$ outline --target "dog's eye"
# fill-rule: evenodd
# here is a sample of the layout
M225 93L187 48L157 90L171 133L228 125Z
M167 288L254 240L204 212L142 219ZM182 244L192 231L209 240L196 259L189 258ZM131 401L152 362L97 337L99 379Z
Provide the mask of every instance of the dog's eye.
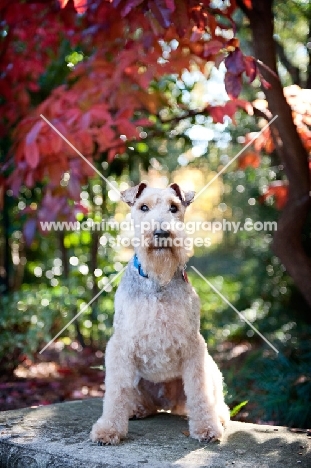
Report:
M172 213L176 213L178 211L178 207L176 205L172 204L170 207L170 210L168 210Z
M145 212L149 211L149 209L147 205L144 204L140 207L141 211Z

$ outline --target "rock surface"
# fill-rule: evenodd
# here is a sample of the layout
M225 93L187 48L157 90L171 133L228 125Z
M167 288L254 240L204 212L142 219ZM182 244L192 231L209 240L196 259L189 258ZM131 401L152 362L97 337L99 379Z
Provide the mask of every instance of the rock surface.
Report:
M218 468L232 467L245 468L292 468L296 467L311 468L311 441L305 433L292 433L287 428L231 422L221 443L203 444L187 436L187 421L183 418L160 412L157 416L141 420L130 421L128 437L118 446L98 446L90 441L88 436L92 424L101 414L102 403L99 399L70 402L37 408L0 412L0 467L7 468L126 468L150 467L159 468L173 467L182 468L195 467Z

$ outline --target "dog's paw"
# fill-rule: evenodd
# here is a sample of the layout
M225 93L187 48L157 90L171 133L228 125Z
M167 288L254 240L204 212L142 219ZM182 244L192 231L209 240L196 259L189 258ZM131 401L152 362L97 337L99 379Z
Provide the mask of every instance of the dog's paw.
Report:
M142 405L137 405L133 410L132 414L130 418L131 419L142 419L147 417L153 414L156 414L156 408L152 408L146 407Z
M190 432L190 436L200 441L201 442L210 442L220 440L222 439L224 433L224 429L220 422L218 423L220 424L215 424L203 425L201 426L197 425L191 428Z
M98 445L116 445L120 443L121 436L119 432L115 429L106 427L97 422L93 426L90 435L91 440L98 443Z
M230 421L230 411L228 407L224 402L223 404L219 406L216 410L218 416L223 426L226 427Z

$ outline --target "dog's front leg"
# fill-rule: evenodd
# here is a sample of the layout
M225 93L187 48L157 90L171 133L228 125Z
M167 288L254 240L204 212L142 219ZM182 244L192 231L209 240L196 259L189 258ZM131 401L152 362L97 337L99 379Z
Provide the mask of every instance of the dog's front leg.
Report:
M220 439L223 434L223 428L216 411L216 404L214 390L213 374L214 369L210 364L210 360L207 351L206 344L202 336L198 334L194 343L192 343L190 355L184 359L183 366L183 376L184 388L187 400L187 407L189 414L189 428L191 437L195 438L201 441L207 441Z
M134 380L135 376L135 368L133 360L127 351L123 341L114 335L110 340L107 346L106 351L105 364L106 368L105 389L105 394L103 406L103 414L93 426L91 433L91 441L107 444L115 445L119 443L121 438L125 437L128 431L128 421L132 405Z

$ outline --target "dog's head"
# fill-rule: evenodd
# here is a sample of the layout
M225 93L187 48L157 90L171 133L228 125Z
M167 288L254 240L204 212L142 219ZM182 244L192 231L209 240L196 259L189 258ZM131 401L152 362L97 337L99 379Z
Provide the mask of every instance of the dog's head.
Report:
M163 284L169 282L174 274L178 267L183 267L187 260L187 251L185 246L184 217L186 209L193 200L195 193L191 191L186 192L181 189L178 184L172 184L165 189L149 188L144 182L137 185L122 192L122 200L126 202L130 207L135 227L135 238L137 242L136 252L142 265L144 271L154 277Z

